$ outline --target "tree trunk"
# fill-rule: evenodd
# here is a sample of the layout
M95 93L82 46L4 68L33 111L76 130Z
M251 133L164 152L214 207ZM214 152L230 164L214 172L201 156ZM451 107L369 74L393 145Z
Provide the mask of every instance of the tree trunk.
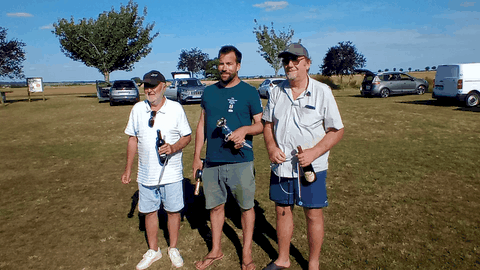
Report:
M106 82L110 82L109 79L109 74L110 76L109 72L105 71L107 72L104 72L103 76L104 74L104 79Z

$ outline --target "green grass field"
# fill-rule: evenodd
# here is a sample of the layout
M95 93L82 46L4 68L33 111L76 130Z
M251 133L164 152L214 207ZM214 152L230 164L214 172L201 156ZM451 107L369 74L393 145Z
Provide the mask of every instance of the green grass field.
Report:
M467 109L452 105L437 105L428 94L390 97L386 99L360 97L358 88L334 91L345 126L345 137L331 152L327 183L330 206L325 209L326 232L321 259L321 269L475 269L480 267L480 165L480 108ZM28 102L25 89L17 89L7 95L7 106L0 108L0 192L0 240L0 269L133 269L147 249L144 232L140 230L140 221L136 209L133 218L128 218L137 184L123 185L120 180L125 165L127 136L123 133L132 105L110 107L108 103L98 103L93 85L79 87L45 88L46 101L38 94L32 96L33 102ZM203 210L203 198L193 196L192 164L194 140L184 150L184 166L186 206L178 246L185 261L184 269L195 269L194 262L207 254L209 245L208 212ZM262 135L254 138L257 193L254 259L259 270L276 257L274 204L268 200L269 163ZM214 264L213 269L240 269L241 237L238 209L229 206L223 236L224 259ZM292 244L292 269L302 269L309 255L303 211L297 207L295 211L295 228ZM184 106L193 131L201 108L197 103ZM165 224L161 224L158 243L166 255L167 244ZM169 257L165 256L150 269L172 269Z

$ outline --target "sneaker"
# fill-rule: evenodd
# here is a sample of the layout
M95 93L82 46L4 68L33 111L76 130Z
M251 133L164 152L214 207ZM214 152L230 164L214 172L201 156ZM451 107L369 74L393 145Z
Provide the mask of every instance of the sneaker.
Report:
M168 254L173 265L174 266L177 268L182 267L184 262L183 263L183 259L180 254L177 248L170 248L169 246L168 250Z
M162 254L160 248L158 248L158 251L153 251L155 250L150 249L143 255L143 259L137 264L136 269L138 270L142 270L147 268L154 262L158 260L162 257Z

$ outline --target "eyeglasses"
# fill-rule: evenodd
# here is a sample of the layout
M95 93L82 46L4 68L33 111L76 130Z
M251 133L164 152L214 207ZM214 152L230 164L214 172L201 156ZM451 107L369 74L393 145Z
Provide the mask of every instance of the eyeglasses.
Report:
M282 57L282 62L285 66L289 64L291 60L294 65L298 65L301 60L305 59L305 57L304 56L298 57L300 56L295 56L291 55L293 56L287 56L283 58Z
M151 114L151 116L148 123L148 125L151 129L153 127L155 120L155 118L157 111L153 111L152 109Z

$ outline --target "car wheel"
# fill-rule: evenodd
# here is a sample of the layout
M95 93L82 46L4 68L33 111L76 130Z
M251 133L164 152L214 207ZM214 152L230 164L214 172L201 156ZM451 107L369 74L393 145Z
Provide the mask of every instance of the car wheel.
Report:
M466 105L467 107L471 107L478 106L480 103L480 97L479 93L475 92L472 92L468 94L465 100Z
M177 102L179 102L182 106L185 102L181 99L181 95L179 91L177 94Z
M421 85L417 87L416 93L419 95L423 95L426 91L426 89L424 85Z
M382 98L387 98L390 94L390 92L388 88L383 88L382 90L381 88L380 95Z

